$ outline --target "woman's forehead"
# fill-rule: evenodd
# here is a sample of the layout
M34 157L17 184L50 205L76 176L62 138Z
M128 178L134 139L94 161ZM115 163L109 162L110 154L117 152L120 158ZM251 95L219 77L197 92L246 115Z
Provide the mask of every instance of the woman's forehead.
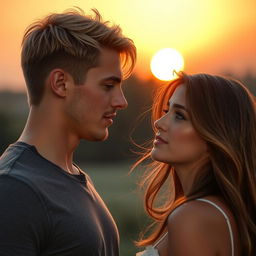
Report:
M186 88L184 84L179 85L177 88L176 88L171 96L166 99L166 104L172 106L170 105L177 104L178 104L186 106Z

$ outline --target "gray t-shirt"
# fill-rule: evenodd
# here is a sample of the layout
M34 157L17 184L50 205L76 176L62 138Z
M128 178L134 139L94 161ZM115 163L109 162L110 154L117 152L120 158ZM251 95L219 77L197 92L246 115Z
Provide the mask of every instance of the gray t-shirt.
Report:
M22 142L17 142L9 146L0 159L0 256L46 256L50 255L73 256L119 256L119 251L118 244L119 240L118 231L111 215L89 179L88 175L81 171L81 175L73 175L69 174L56 165L42 157L37 151L35 147Z

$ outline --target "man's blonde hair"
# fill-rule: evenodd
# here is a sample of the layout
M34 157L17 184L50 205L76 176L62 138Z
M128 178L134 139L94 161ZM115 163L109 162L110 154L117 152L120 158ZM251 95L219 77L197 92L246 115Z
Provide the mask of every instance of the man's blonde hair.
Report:
M100 50L105 47L119 52L123 63L124 77L129 76L134 67L136 59L136 49L132 40L123 36L120 27L116 25L110 26L108 21L103 22L101 16L97 10L93 8L94 16L85 16L84 12L80 9L76 8L60 14L50 14L43 19L35 22L29 26L25 32L22 43L21 63L28 90L30 104L35 105L39 104L43 96L45 80L52 69L57 68L61 68L71 74L76 84L83 84L86 78L85 74L89 69L98 65Z

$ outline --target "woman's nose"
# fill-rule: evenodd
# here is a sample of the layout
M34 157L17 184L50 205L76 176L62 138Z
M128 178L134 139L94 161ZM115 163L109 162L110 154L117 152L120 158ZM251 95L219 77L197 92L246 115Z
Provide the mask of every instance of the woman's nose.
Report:
M166 131L167 129L167 128L164 122L164 116L162 116L162 117L154 122L154 127L158 130L162 131Z

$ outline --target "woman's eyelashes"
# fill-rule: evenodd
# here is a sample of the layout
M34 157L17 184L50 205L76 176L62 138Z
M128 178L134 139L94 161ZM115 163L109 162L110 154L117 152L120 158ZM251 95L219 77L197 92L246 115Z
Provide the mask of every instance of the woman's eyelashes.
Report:
M174 109L173 113L176 120L187 120L185 116L182 112L175 110ZM170 110L168 109L163 109L163 111L166 115Z
M179 111L175 111L175 119L178 120L186 120L185 116L180 112Z

